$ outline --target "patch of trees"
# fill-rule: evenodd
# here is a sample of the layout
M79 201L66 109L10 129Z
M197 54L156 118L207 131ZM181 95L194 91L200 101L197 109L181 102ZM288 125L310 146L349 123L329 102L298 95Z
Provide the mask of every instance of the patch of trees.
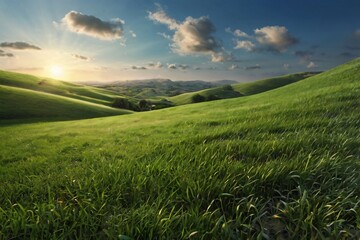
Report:
M196 94L192 96L191 99L192 103L197 103L206 101L206 98L203 96L199 94Z
M111 106L116 108L129 109L127 110L138 111L146 111L164 108L174 106L174 104L166 99L162 99L159 101L154 102L143 99L142 99L137 102L131 100L126 98L118 97L119 98L115 98Z
M128 99L126 98L115 98L111 106L116 108L120 108L125 109L136 111L140 111L140 107L139 106Z

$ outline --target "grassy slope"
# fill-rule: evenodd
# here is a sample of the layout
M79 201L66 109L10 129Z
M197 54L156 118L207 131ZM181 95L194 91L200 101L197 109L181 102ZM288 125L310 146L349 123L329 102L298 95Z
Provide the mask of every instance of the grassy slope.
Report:
M202 90L202 91L187 93L168 98L171 101L178 105L188 104L192 102L191 99L193 95L198 94L202 95L206 97L210 95L214 95L221 99L232 98L241 96L246 95L251 95L267 91L281 87L301 80L311 76L315 73L296 73L298 74L293 74L277 77L260 80L252 82L245 83L233 84L234 91L226 91L221 87L209 89Z
M58 95L100 104L106 105L110 105L115 97L119 97L116 93L111 91L97 88L93 87L85 86L47 78L42 78L30 75L17 73L12 72L0 71L0 85L10 86L34 90Z
M138 239L237 239L262 238L267 235L272 239L324 239L359 238L360 214L359 195L360 173L360 102L360 58L330 71L272 91L245 97L183 106L151 112L89 120L2 127L0 136L0 238L35 238L126 239L123 234Z
M97 117L119 115L131 112L129 111L112 108L102 105L52 94L45 93L21 88L0 85L0 120L37 121L62 120L77 119L92 118Z

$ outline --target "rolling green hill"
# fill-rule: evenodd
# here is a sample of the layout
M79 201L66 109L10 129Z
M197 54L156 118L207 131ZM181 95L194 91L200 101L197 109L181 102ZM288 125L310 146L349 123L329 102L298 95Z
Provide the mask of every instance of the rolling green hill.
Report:
M11 126L2 126L0 131L0 239L254 239L360 239L360 201L360 58L331 70L274 90L243 97L181 106L155 111L96 119Z
M306 72L304 73L299 73L282 76L260 80L252 82L233 84L231 85L233 89L227 89L223 87L219 87L210 89L206 89L201 91L183 94L168 98L172 102L178 105L180 105L192 103L192 97L197 94L198 94L210 100L231 98L256 94L278 88L301 80L319 73L313 72Z
M62 120L79 119L109 116L131 113L131 111L117 109L106 106L111 104L113 100L117 95L110 91L70 83L46 78L40 78L35 76L4 71L0 71L0 123L19 122L47 121Z
M62 96L81 100L110 106L115 97L119 97L119 95L115 92L103 89L75 84L63 81L55 80L48 78L42 78L30 75L11 72L4 71L0 71L0 85L10 86L19 88L30 89L36 91L44 92Z
M102 105L52 94L45 93L21 88L0 85L0 119L0 123L5 122L2 120L37 121L62 120L91 118L124 114L132 112L130 111L112 108Z

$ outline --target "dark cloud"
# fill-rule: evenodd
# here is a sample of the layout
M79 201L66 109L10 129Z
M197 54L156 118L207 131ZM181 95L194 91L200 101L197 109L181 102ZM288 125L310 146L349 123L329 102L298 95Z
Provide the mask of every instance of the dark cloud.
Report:
M91 58L84 56L76 54L72 54L72 57L78 59L86 61L90 61L91 59Z
M103 40L113 40L122 38L123 34L123 29L124 21L119 19L115 19L111 21L104 21L94 16L88 15L83 14L75 11L71 11L66 14L62 20L63 24L71 31L81 34L83 34Z
M133 65L132 67L131 65L131 69L136 70L147 70L147 68L143 66L137 66Z
M0 57L14 57L14 54L5 52L4 51L0 49Z
M261 69L261 66L258 64L257 64L253 66L249 66L245 67L245 70L250 70Z
M163 68L163 64L160 62L155 62L157 63L152 62L148 64L148 67L154 69L159 69Z
M0 42L0 47L7 48L9 48L17 50L41 50L41 48L37 46L24 42L2 42L1 44Z
M298 40L289 33L287 28L283 26L267 26L262 28L254 30L256 39L258 43L265 47L265 50L277 52L282 53L280 52L285 52L289 47L299 42L298 41Z

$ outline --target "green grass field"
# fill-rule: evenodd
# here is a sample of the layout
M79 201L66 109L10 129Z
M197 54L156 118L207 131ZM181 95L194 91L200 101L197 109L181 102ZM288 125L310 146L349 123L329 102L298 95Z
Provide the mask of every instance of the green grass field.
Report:
M156 111L102 118L72 121L1 126L0 134L0 239L360 239L360 58L329 71L274 90L250 96L181 106Z
M303 73L299 73L265 79L251 82L232 84L233 90L228 90L221 87L214 88L202 90L200 91L181 94L173 97L167 98L171 101L177 105L189 104L192 103L192 97L196 94L200 94L206 98L210 96L214 96L218 99L222 99L233 98L243 96L247 96L267 91L281 87L304 79L308 77L315 75L319 73L313 72L307 72Z

